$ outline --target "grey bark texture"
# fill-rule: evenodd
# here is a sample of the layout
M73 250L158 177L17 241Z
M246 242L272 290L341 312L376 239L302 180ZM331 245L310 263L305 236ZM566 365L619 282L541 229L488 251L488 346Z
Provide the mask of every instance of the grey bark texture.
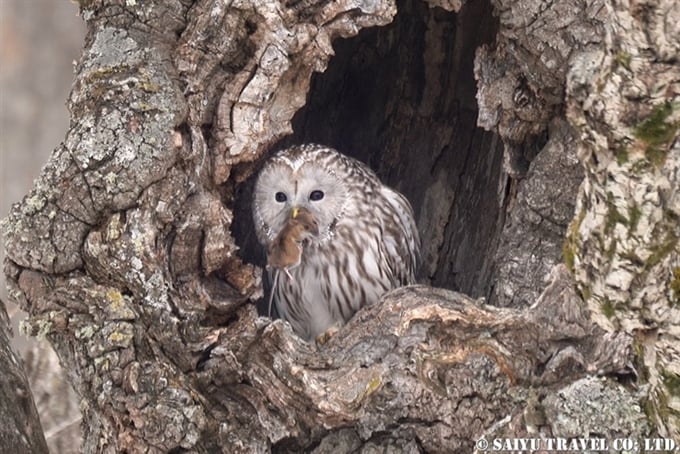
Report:
M617 34L605 34L602 45L574 58L573 68L567 79L568 119L582 132L577 154L586 167L586 178L579 193L575 218L570 226L565 252L571 259L579 289L598 324L610 331L626 331L636 336L636 359L642 366L649 389L646 402L646 412L659 433L677 440L680 436L680 269L680 144L678 136L680 124L680 67L677 63L680 49L680 13L674 1L644 3L613 2L608 8L609 19L616 26Z
M55 150L33 189L3 223L7 242L6 272L12 297L30 314L26 330L50 338L81 401L85 452L471 452L478 438L529 436L635 438L654 434L678 436L678 216L678 67L671 64L679 45L678 21L663 22L672 2L635 7L606 1L436 2L406 1L277 2L204 0L149 2L81 1L89 32L69 102L73 122L63 144ZM319 140L366 161L414 202L425 250L422 279L426 284L392 291L379 304L361 311L325 345L310 345L297 338L285 323L257 315L261 270L249 225L248 190L252 176L272 148L302 140ZM623 210L637 198L638 210Z
M69 115L64 101L69 93L73 78L73 63L80 55L85 34L85 23L77 16L78 6L72 3L47 0L3 0L0 9L0 43L0 158L0 219L8 214L12 202L19 201L30 188L55 145L62 140L69 125ZM75 393L61 370L57 356L46 339L28 338L20 333L20 323L27 315L7 298L4 274L0 273L0 298L9 303L7 309L13 331L12 345L20 358L24 359L25 370L50 453L74 454L80 451L80 411ZM0 241L0 262L4 260L4 242Z
M2 371L2 379L0 383L0 420L4 421L0 428L0 445L6 452L23 453L49 453L28 381L20 358L12 349L9 341L11 334L4 302L0 299L0 371Z

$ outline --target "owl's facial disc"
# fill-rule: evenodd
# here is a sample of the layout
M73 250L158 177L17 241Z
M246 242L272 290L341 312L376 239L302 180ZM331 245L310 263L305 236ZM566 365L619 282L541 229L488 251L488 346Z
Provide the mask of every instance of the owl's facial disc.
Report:
M317 223L319 235L315 237L320 241L330 237L335 224L342 215L349 196L347 186L336 174L313 162L307 162L296 168L285 165L272 165L264 169L260 176L255 190L256 220L263 228L257 232L263 245L274 239L290 220L293 209L305 209Z
M318 166L304 165L294 175L294 184L295 194L293 200L293 206L298 206L307 210L317 222L320 239L329 237L333 226L343 214L345 204L348 198L346 185L334 174L325 169Z

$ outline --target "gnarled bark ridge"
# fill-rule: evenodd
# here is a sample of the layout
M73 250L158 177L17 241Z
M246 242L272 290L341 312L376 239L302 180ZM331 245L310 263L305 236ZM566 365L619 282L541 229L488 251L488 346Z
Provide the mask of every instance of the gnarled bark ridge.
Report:
M677 165L677 68L670 65L679 39L653 6L636 13L617 3L593 2L430 2L429 9L417 1L274 2L205 0L148 2L91 0L80 3L89 31L69 103L73 125L31 191L4 222L8 258L5 265L12 296L30 314L27 330L48 336L82 401L85 452L371 452L377 448L413 452L470 452L479 437L560 436L641 437L654 431L677 436L677 309ZM425 70L399 72L403 97L380 95L385 109L369 112L368 129L393 128L395 138L423 137L431 124L436 150L418 150L429 165L401 166L420 159L399 145L381 153L369 137L350 139L367 145L366 159L417 202L421 236L440 246L427 249L425 279L483 298L426 286L407 287L387 294L381 303L361 311L327 345L310 345L297 338L285 323L259 316L253 303L259 296L261 270L248 245L248 181L271 148L293 130L294 116L307 101L313 73L325 71L334 52L332 42L378 26L387 26L361 54L378 60L411 41L425 51L407 54ZM495 41L478 48L474 68L479 108L473 101L471 48L485 42L469 36L479 31L458 21L465 16L484 18L484 32L495 31ZM460 200L467 193L495 208L487 219ZM313 109L299 122L293 138L313 137ZM627 111L636 95L650 98L648 111ZM640 33L648 23L658 25L645 35L620 41L615 33ZM649 396L618 381L649 381ZM319 91L344 79L339 75L315 81ZM478 115L479 124L495 133L483 133L467 120ZM623 59L611 45L630 43ZM584 174L586 170L572 227L576 190ZM635 50L651 45L659 58ZM638 211L622 209L639 198ZM620 229L636 219L633 234ZM583 402L601 402L596 413ZM627 161L615 157L625 144ZM616 92L617 109L606 108ZM609 23L626 25L603 33ZM403 9L416 14L394 18Z

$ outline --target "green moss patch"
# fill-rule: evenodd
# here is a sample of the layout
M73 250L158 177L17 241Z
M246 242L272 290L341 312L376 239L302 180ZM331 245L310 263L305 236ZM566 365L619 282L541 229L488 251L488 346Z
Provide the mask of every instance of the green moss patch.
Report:
M605 315L608 319L612 319L615 315L616 313L615 308L612 302L606 297L605 297L601 303L600 305L600 309L603 315Z
M635 204L634 204L628 208L628 218L630 230L635 230L638 224L642 214L640 208Z
M568 228L562 247L563 260L569 271L573 274L575 269L575 257L577 249L578 231L582 222L585 217L586 213L585 209L582 209L576 217L571 222Z
M630 66L632 59L632 57L630 53L622 51L618 51L615 55L615 56L614 60L617 66L621 66L625 68L630 71Z
M670 287L672 294L674 304L680 304L680 267L677 267L672 270L672 279L670 283Z
M663 380L664 385L671 395L680 396L680 376L667 370L662 370L661 373Z
M678 242L678 238L673 235L672 233L668 233L664 241L654 247L650 256L647 260L646 267L648 270L660 262L674 250Z
M629 161L629 156L628 149L624 147L620 147L614 152L615 158L616 160L619 165L623 165Z
M665 103L655 106L649 116L635 127L633 133L636 138L645 143L645 155L650 162L657 166L663 165L670 145L677 133L680 126L680 122L669 122L668 120L672 114L674 109L673 105L669 101Z
M621 224L628 225L628 219L619 212L612 202L610 202L605 220L605 235L611 232L616 224Z

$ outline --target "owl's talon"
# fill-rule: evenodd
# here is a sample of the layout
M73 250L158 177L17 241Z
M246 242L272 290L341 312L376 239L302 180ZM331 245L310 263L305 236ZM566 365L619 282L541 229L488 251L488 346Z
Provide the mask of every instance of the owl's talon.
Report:
M325 344L339 331L340 327L336 325L333 325L324 332L315 338L317 345L323 345Z

